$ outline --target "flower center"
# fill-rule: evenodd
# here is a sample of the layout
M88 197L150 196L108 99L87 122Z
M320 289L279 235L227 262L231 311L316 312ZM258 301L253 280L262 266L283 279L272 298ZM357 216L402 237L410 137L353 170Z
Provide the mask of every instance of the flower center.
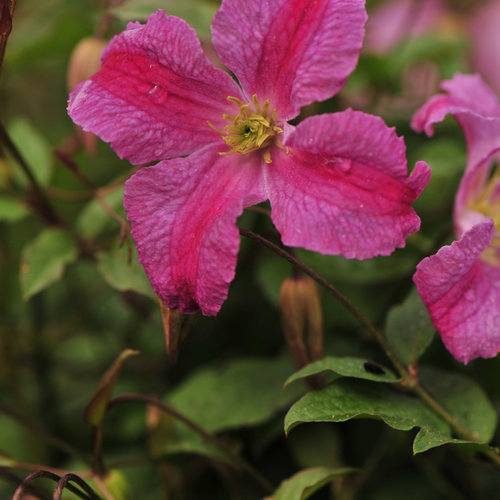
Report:
M270 146L274 144L288 152L288 148L285 148L277 137L278 135L283 133L283 129L276 124L276 119L277 113L275 109L270 113L270 101L266 100L262 107L260 104L255 93L252 98L253 106L252 110L249 103L245 103L237 98L229 96L228 100L238 105L240 109L237 115L233 116L224 114L223 118L231 122L221 130L217 129L209 121L209 125L221 135L224 141L229 147L229 151L221 152L218 154L225 155L236 153L245 154L260 149L264 149L264 159L267 163L271 163Z
M485 189L475 201L471 204L470 208L485 215L493 219L495 227L495 233L491 245L482 253L481 258L490 264L500 267L500 168L498 165L495 171L491 178L488 182Z

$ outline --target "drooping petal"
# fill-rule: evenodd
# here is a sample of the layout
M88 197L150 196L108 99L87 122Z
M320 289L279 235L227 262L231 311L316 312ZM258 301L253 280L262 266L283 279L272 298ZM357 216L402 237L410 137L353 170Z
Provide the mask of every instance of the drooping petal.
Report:
M433 133L433 124L443 120L447 114L453 114L463 128L468 147L468 159L467 170L474 169L487 158L500 143L500 104L494 93L483 81L478 75L468 75L456 74L453 79L443 82L442 87L448 93L434 96L421 108L417 111L412 120L412 127L417 131L425 131L430 137Z
M379 255L389 255L395 248L404 246L406 237L420 228L420 220L411 206L429 180L430 172L426 164L420 161L409 180L407 174L404 143L380 118L349 110L345 112L309 118L300 123L290 135L286 144L291 149L289 154L279 150L272 154L272 163L266 168L266 182L272 209L272 218L286 245L298 246L328 254L341 254L348 258L364 259Z
M466 169L457 193L454 210L454 219L458 237L462 232L462 228L467 226L466 220L469 202L474 199L483 191L493 165L495 156L500 150L500 104L495 94L483 81L479 75L466 75L456 74L452 80L444 81L441 87L449 93L432 97L413 117L412 126L417 131L424 131L429 135L433 135L433 124L442 120L449 113L454 115L464 130L468 148L468 157Z
M258 155L241 155L219 156L215 146L209 146L185 158L173 159L140 170L126 182L124 204L138 250L139 260L143 265L155 291L169 308L177 307L182 313L191 313L200 309L204 315L215 315L226 298L229 286L234 276L239 242L239 232L234 223L244 207L263 201L260 162Z
M490 219L475 226L463 234L460 240L454 242L449 246L442 247L437 254L426 258L418 264L414 278L419 294L429 310L433 322L440 334L445 345L457 360L466 363L477 357L487 358L496 356L500 349L500 268L491 266L478 257L490 245L494 232L494 225Z
M256 93L261 100L270 99L272 108L276 108L280 119L287 120L297 115L301 107L312 102L328 99L340 90L357 63L364 33L363 28L366 18L363 0L223 0L221 8L215 15L212 26L213 41L222 61L237 77L249 97Z
M188 154L207 144L220 140L219 134L208 125L207 120L217 127L226 125L222 117L231 105L227 100L228 95L241 96L240 90L227 73L214 67L205 57L195 32L181 19L167 15L161 10L149 17L147 24L131 23L126 31L114 37L102 55L102 70L82 84L71 94L68 109L69 114L75 123L96 134L110 144L120 157L129 159L132 163L139 164Z

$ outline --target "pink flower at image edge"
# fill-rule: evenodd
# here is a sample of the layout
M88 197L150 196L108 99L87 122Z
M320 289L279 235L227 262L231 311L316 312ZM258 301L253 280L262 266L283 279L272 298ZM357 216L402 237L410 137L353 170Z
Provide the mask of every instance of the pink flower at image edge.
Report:
M224 0L212 23L213 43L222 62L233 72L239 83L207 61L195 32L182 20L159 11L150 16L146 24L130 23L126 31L114 37L103 53L101 70L71 93L68 111L74 122L110 143L119 156L137 164L159 162L139 170L126 182L124 204L140 259L155 291L168 307L177 308L184 313L216 314L226 298L230 282L234 277L240 235L235 222L244 208L269 199L272 219L285 245L302 247L323 253L361 259L392 253L396 247L404 247L406 236L418 230L421 222L411 206L429 180L430 169L421 161L408 179L404 142L380 118L351 110L307 118L295 127L288 123L306 104L330 98L342 88L358 61L366 18L363 0L274 0Z
M478 75L457 75L451 80L443 82L442 87L447 93L432 97L414 116L412 125L415 130L433 134L432 124L440 121L449 113L453 114L463 129L467 144L468 154L467 165L455 199L454 216L455 232L459 240L440 249L437 254L426 258L418 265L414 278L419 294L429 310L432 319L446 346L456 359L464 363L479 357L488 358L496 356L500 349L500 172L495 166L495 160L500 150L500 105L494 93Z

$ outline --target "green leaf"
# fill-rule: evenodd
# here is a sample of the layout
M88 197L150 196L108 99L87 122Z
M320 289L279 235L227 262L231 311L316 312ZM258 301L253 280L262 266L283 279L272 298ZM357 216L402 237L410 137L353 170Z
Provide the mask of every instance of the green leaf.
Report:
M107 406L112 394L113 389L115 385L125 360L134 355L139 354L139 351L127 349L122 352L107 371L102 375L95 393L88 405L85 411L84 418L86 422L93 426L97 426L101 425L105 415Z
M119 228L117 221L112 218L105 210L99 200L93 199L83 209L80 213L77 219L76 224L77 231L82 237L87 238L95 237L104 229L109 225ZM106 194L103 198L110 208L114 210L119 210L122 205L123 195L123 186L120 189L116 189Z
M0 197L0 221L2 221L10 223L17 222L28 216L30 212L27 207L18 200L12 198Z
M463 374L451 373L433 367L422 367L419 374L421 382L442 406L462 425L472 433L475 439L482 443L487 443L492 439L496 427L497 417L495 410L482 389L472 380Z
M325 372L330 372L345 377L351 377L381 382L395 383L400 380L391 370L376 363L361 358L347 357L326 357L322 359L309 364L289 377L285 382L285 386L293 382L307 377L313 375Z
M114 500L132 500L133 496L131 488L125 476L119 471L115 469L111 469L106 475L103 479L103 483L108 491L112 496Z
M8 131L12 140L29 166L38 183L43 186L47 185L52 174L52 155L50 147L46 140L32 124L26 118L17 117L9 123ZM17 164L13 166L13 171L20 182L26 185L27 181ZM15 163L14 159L10 160Z
M0 467L5 467L14 468L18 463L17 461L8 454L3 452L4 451L0 450Z
M176 409L207 430L213 432L245 426L257 425L263 423L289 404L303 391L299 386L283 390L283 382L293 368L288 356L274 359L244 359L236 360L219 369L210 367L200 369L192 375L182 384L168 395L168 402Z
M27 300L32 296L50 285L61 277L64 269L67 264L75 259L77 255L77 250L73 239L64 231L60 229L46 229L38 235L38 237L26 246L23 250L21 258L21 270L20 279L23 299Z
M98 269L108 284L117 290L122 291L126 291L131 290L156 300L157 298L153 291L142 266L137 260L137 258L135 250L129 263L127 247L107 253L103 252L98 254Z
M290 449L292 457L299 468L324 467L339 467L344 463L343 442L343 438L340 427L330 425L326 423L318 423L314 425L296 427L287 439L287 448ZM282 434L282 425L280 421L281 426L279 430Z
M263 500L304 500L308 498L319 489L330 482L337 477L356 472L356 469L348 468L342 468L338 469L323 467L317 467L303 470L286 480L282 482L278 489L270 496Z
M217 9L215 4L205 1L184 0L182 3L177 0L130 0L120 6L111 9L112 14L118 18L126 21L133 20L146 20L148 16L154 13L160 8L165 10L168 15L174 15L183 19L189 23L197 32L200 37L210 38L210 26L211 20Z
M304 396L291 407L285 418L285 432L287 433L296 426L302 423L315 422L341 422L357 417L373 418L382 420L388 425L399 430L409 430L415 427L431 427L443 433L449 433L449 428L446 423L423 404L420 400L395 391L383 384L376 384L367 381L351 379L339 379L322 390L308 393Z
M428 427L422 429L415 438L413 445L413 450L415 454L423 452L433 448L447 444L457 445L461 448L465 448L473 451L486 453L492 451L498 454L499 452L498 448L479 443L472 441L463 440L452 438L450 434L445 432L441 432L434 428Z
M162 455L191 454L201 455L208 458L226 462L228 465L232 465L233 459L222 450L215 445L202 438L200 435L191 429L181 424L175 423L171 433L162 437L162 442L156 443Z
M408 365L414 364L432 342L435 331L426 308L419 296L415 287L405 301L400 305L393 307L389 313L387 321L386 334L388 342L402 362Z
M167 395L168 403L185 416L208 431L214 433L224 430L261 424L273 417L277 412L285 408L303 392L300 387L283 389L283 381L293 368L288 356L274 359L242 359L234 361L221 368L206 367L199 370L193 374L183 383ZM160 444L156 439L155 448L163 454L194 453L231 463L231 459L215 445L206 441L192 430L179 422L175 422L171 430L165 433Z

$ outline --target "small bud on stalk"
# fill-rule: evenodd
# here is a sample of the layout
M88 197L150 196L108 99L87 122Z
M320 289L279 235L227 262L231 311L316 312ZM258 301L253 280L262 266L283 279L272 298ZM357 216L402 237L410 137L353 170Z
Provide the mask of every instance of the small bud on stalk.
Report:
M281 286L279 298L281 313L282 328L293 360L298 370L307 364L323 357L323 325L321 305L318 290L315 283L311 278L302 276L298 277L293 276L285 279ZM308 381L312 387L317 388L324 385L321 377L308 377Z
M101 65L100 60L101 53L107 44L105 40L95 37L88 37L81 40L74 49L70 57L67 73L67 85L70 92L82 81L88 79L98 71ZM97 145L97 137L90 132L85 132L78 126L78 136L80 141L83 145L86 152L91 157L95 156Z
M169 308L159 299L161 316L166 342L167 352L171 363L175 364L177 360L181 345L194 323L196 316L192 315L185 315L179 312L178 308Z

